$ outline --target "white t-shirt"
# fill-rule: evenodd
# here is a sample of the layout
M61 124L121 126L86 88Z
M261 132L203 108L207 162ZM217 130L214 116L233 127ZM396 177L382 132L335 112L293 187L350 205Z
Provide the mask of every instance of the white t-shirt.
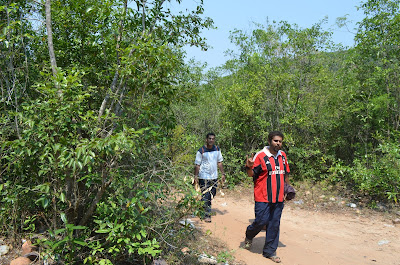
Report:
M223 160L222 154L220 149L214 145L212 149L209 149L204 146L199 149L196 154L195 164L200 166L199 175L199 179L217 179L218 177L218 165L217 167L218 162L222 162Z

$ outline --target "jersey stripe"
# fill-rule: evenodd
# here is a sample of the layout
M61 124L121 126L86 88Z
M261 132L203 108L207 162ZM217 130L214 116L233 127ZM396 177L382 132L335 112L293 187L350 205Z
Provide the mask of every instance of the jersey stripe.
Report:
M276 159L267 151L265 152L258 152L254 158L255 162L253 167L254 177L253 175L255 188L254 189L255 200L261 202L273 202L271 203L282 202L284 199L284 186L285 174L290 172L289 166L287 162L286 154L282 150ZM270 155L268 157L267 153Z

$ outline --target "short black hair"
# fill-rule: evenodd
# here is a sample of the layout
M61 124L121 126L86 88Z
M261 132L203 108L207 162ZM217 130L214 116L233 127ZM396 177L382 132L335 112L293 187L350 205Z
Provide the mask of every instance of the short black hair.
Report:
M206 135L206 139L208 139L209 136L214 136L215 138L215 134L212 132L211 132Z
M271 131L268 136L268 142L270 143L275 136L279 136L282 137L282 141L284 138L284 136L282 132L278 131Z

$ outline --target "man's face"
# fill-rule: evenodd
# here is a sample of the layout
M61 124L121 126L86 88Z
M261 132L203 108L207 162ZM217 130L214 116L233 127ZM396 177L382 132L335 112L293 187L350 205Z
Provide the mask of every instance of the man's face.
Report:
M271 153L276 154L280 149L281 151L282 143L283 140L281 136L274 136L270 142L269 145L270 145L270 149Z
M214 145L215 141L215 136L211 135L209 135L206 140L206 143L208 147L210 147Z

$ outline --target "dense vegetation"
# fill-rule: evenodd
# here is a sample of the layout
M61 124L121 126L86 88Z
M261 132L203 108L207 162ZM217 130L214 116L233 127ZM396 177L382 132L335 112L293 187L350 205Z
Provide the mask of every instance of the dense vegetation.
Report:
M193 45L208 49L200 31L213 26L212 19L203 17L202 1L194 11L174 12L168 8L181 2L160 0L149 1L103 0L2 1L0 6L0 84L2 95L1 105L0 224L2 235L17 240L25 233L35 234L47 255L66 264L119 264L145 264L155 257L173 252L187 236L187 229L176 224L182 217L200 211L189 180L196 149L202 144L205 133L213 130L223 151L229 187L247 181L242 170L244 155L265 145L269 130L281 130L286 134L285 147L290 160L293 179L338 184L369 200L372 206L378 201L397 203L400 191L400 154L399 150L400 102L400 0L367 1L360 5L365 14L355 36L356 46L348 48L331 42L331 32L324 30L325 20L305 29L281 21L257 26L252 32L234 31L230 38L240 51L219 68L203 73L203 67L184 63L183 45Z

